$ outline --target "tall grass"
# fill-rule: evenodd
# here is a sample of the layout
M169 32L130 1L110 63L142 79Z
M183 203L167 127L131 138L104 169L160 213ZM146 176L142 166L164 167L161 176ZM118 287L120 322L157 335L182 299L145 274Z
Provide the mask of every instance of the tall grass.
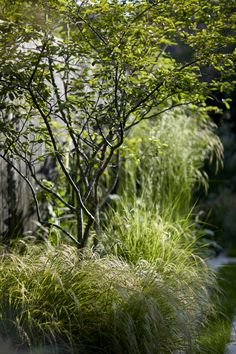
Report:
M107 214L106 230L103 236L102 241L104 248L107 252L123 257L126 261L136 264L140 259L144 259L154 265L163 273L168 273L170 269L174 269L174 277L183 274L184 279L189 275L198 285L198 276L201 283L208 274L202 276L202 260L195 255L200 253L196 245L199 233L194 223L192 202L192 195L197 183L201 183L207 188L207 177L202 170L206 159L215 160L219 164L222 160L222 145L214 131L215 127L205 115L200 112L194 116L192 111L177 109L168 113L151 125L146 123L135 131L128 141L127 152L122 152L126 158L124 174L125 187L121 193L121 198L117 201L114 209L111 208ZM192 270L195 276L191 275ZM205 272L210 274L210 270Z
M193 191L200 183L207 189L208 182L207 176L202 169L206 159L214 160L216 168L222 162L223 150L221 142L214 132L215 126L204 113L200 111L197 113L190 110L182 109L178 108L168 112L152 124L144 122L133 131L133 135L127 140L127 144L124 148L123 153L126 160L123 175L125 186L124 190L129 199L136 198L139 194L151 208L154 205L159 207L159 214L173 218L184 217L190 213Z
M215 276L213 272L199 255L199 249L197 249L195 236L196 230L194 226L188 218L176 221L164 220L157 211L146 210L144 206L134 206L130 209L125 202L122 212L115 210L110 216L110 220L112 220L103 236L104 247L109 254L113 254L127 261L128 263L136 265L143 261L149 263L156 271L162 279L166 287L175 294L175 304L176 310L183 318L182 327L182 331L191 338L192 344L194 347L194 341L200 326L204 324L208 315L213 309L210 297L210 292L215 286ZM180 328L173 323L178 329Z
M212 309L209 293L214 284L214 275L199 255L201 251L197 242L199 232L196 228L192 211L192 197L194 189L201 183L207 189L207 177L202 170L206 159L215 160L220 164L222 160L222 145L214 133L214 126L204 115L200 114L190 117L190 112L177 109L164 116L155 124L150 125L145 123L137 129L129 140L127 148L123 153L126 158L125 167L122 177L125 183L122 196L116 203L115 208L109 211L105 230L102 239L104 251L122 258L129 263L136 265L142 260L149 262L160 275L168 288L176 294L176 310L183 316L182 331L189 335L193 343L199 327L205 323L207 315ZM194 349L191 347L188 352L192 353Z
M90 254L80 256L75 248L65 245L58 248L49 247L42 249L35 246L27 251L25 255L9 254L1 257L0 274L1 287L0 294L1 301L0 308L1 317L0 324L0 331L3 337L10 337L11 341L22 348L32 348L42 346L50 346L52 353L135 353L172 353L177 350L191 353L194 326L196 322L192 323L193 317L199 316L201 309L196 307L193 300L198 296L182 279L177 277L175 282L170 283L167 276L156 267L151 266L148 262L140 261L133 265L127 263L113 256L101 258ZM168 269L168 274L175 273L175 269Z

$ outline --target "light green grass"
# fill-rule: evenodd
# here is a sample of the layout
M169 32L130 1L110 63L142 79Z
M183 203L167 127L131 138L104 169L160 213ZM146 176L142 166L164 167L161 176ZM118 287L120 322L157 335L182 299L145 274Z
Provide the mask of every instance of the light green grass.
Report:
M195 346L195 337L200 327L206 324L208 314L214 312L213 306L209 295L211 289L215 287L214 274L206 265L200 256L201 252L199 238L200 233L193 221L192 210L192 193L198 184L203 184L207 189L207 177L202 170L206 158L216 160L220 163L222 159L222 145L214 133L214 127L204 114L197 114L190 111L176 109L162 117L156 122L140 125L130 139L123 153L126 158L125 169L121 175L125 187L113 208L107 213L106 228L101 238L102 251L120 257L129 263L136 265L142 260L150 263L161 275L167 287L176 294L176 309L183 317L182 330L185 335L190 337L190 346L186 349L186 353L193 353Z
M115 210L110 217L112 221L107 228L107 232L103 236L104 247L108 252L124 259L131 264L136 264L143 260L149 262L162 276L166 285L175 292L178 300L181 299L180 304L176 307L185 311L184 328L189 330L193 339L196 331L201 324L205 321L207 313L212 311L211 303L209 295L209 289L215 287L215 278L213 272L197 254L196 242L194 225L191 224L189 219L181 220L174 222L167 221L161 218L156 211L146 211L143 206L137 206L132 209L127 208L125 203L123 210Z
M223 153L222 145L219 139L214 132L215 126L200 108L198 112L187 109L181 109L177 108L169 112L152 122L144 122L137 127L127 141L123 149L123 153L125 160L125 169L122 176L122 190L130 200L135 200L136 196L141 196L152 209L153 205L158 206L160 215L173 220L180 217L186 217L190 212L193 192L201 183L207 190L208 178L206 174L203 170L204 162L208 159L215 162L215 167L222 163Z
M32 348L44 345L51 346L53 353L115 353L143 354L152 353L172 353L176 350L183 350L190 353L193 345L193 338L192 334L198 321L202 315L202 308L196 305L195 278L189 279L185 284L181 275L174 280L175 269L170 267L166 274L146 261L140 261L133 265L112 256L101 258L90 253L80 256L75 248L63 245L59 248L46 247L42 249L33 245L24 255L6 254L1 257L0 276L1 287L0 294L1 298L0 309L1 316L0 325L0 333L4 338L8 337L14 343L24 348ZM207 304L206 293L201 282L203 299L202 307Z

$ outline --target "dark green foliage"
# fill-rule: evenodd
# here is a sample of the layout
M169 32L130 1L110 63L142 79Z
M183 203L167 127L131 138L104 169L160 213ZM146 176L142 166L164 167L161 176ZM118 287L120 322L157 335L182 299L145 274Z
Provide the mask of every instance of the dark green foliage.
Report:
M231 331L232 327L232 321L235 313L236 307L236 283L235 279L236 269L236 264L229 264L221 267L217 275L219 290L218 295L214 294L213 299L216 306L215 315L209 318L209 322L207 326L202 330L199 340L199 348L195 353L204 354L202 353L211 354L224 354L226 345L230 340Z
M199 204L198 209L204 211L202 214L204 222L208 223L214 231L214 239L225 249L228 254L232 256L236 255L236 224L235 219L236 197L235 188L236 158L235 149L236 151L235 136L231 123L223 120L216 132L221 139L224 150L223 168L220 168L216 176L210 165L208 168L208 172L210 181L209 188L209 194L201 199Z

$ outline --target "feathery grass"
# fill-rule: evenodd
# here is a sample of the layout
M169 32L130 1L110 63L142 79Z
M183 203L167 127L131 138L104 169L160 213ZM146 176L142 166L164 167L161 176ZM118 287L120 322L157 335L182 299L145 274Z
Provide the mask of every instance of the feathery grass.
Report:
M10 337L11 341L22 348L32 348L42 346L50 346L53 353L115 353L141 353L169 353L178 350L189 351L192 346L192 332L196 323L191 322L193 318L200 316L201 309L197 309L193 304L196 296L193 289L179 277L171 284L169 279L174 272L174 268L164 273L146 261L140 261L133 265L112 256L102 258L89 254L79 255L77 249L64 245L58 248L46 247L44 249L34 246L23 255L7 254L1 256L0 275L1 286L0 321L0 333L5 338Z
M207 189L208 181L207 176L202 169L206 159L215 162L217 169L219 164L222 164L223 154L223 149L220 140L214 132L215 126L205 114L204 112L194 112L190 110L176 108L160 117L157 121L150 123L144 122L135 129L124 147L123 153L126 158L125 167L122 178L125 186L125 189L122 182L122 189L128 196L130 200L134 200L138 196L142 196L150 206L155 205L159 207L160 214L166 217L167 211L172 219L186 216L190 213L193 190L198 184L202 184Z
M186 352L193 353L194 341L197 331L206 321L207 314L211 312L213 308L209 294L211 289L215 287L214 274L197 254L200 253L196 243L199 232L192 221L191 207L192 193L197 184L201 183L207 188L207 177L201 170L206 158L222 162L222 145L214 133L214 127L210 121L200 114L190 117L190 112L177 109L165 115L154 124L150 125L144 124L139 126L128 143L128 149L122 153L127 157L122 177L125 185L122 196L116 203L114 209L111 208L107 215L106 228L101 238L103 250L109 254L113 254L136 266L142 260L149 262L163 278L166 286L176 294L176 309L184 319L182 323L182 332L191 338L191 344Z
M178 309L182 307L187 311L185 322L186 327L191 328L191 334L194 338L194 331L204 319L203 318L207 312L212 310L209 292L210 288L215 287L215 276L201 257L197 256L196 241L195 234L196 230L188 218L173 222L164 219L155 211L146 210L144 204L129 209L125 202L122 210L115 210L110 216L111 223L107 227L107 229L103 236L103 247L109 254L113 254L124 259L129 263L137 265L142 260L149 262L158 272L163 278L167 286L175 292L177 299L181 298L183 302L181 306L177 306Z

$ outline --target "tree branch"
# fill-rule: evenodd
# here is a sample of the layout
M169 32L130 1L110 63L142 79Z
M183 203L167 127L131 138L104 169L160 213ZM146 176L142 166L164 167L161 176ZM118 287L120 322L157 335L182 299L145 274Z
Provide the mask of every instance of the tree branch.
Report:
M66 178L72 187L75 192L78 195L78 199L81 206L87 216L93 219L94 219L93 215L91 214L84 204L82 200L80 192L74 181L73 181L64 164L62 161L61 155L59 151L58 150L56 141L50 125L48 120L48 116L49 116L51 112L47 114L44 113L35 96L34 93L31 88L29 88L29 92L31 96L32 100L39 112L43 120L49 134L53 147L55 156Z
M125 131L127 131L134 126L138 124L143 120L148 120L158 116L172 109L177 107L189 105L195 103L192 101L188 101L190 102L186 102L172 105L169 107L163 110L151 115L151 116L142 117L142 118L134 122L128 126L125 127Z
M0 156L6 163L10 164L11 167L23 178L29 187L31 191L35 204L37 217L39 222L42 223L41 220L40 210L39 205L35 191L33 186L29 179L23 174L22 173L10 160L5 157L5 155L0 154Z

